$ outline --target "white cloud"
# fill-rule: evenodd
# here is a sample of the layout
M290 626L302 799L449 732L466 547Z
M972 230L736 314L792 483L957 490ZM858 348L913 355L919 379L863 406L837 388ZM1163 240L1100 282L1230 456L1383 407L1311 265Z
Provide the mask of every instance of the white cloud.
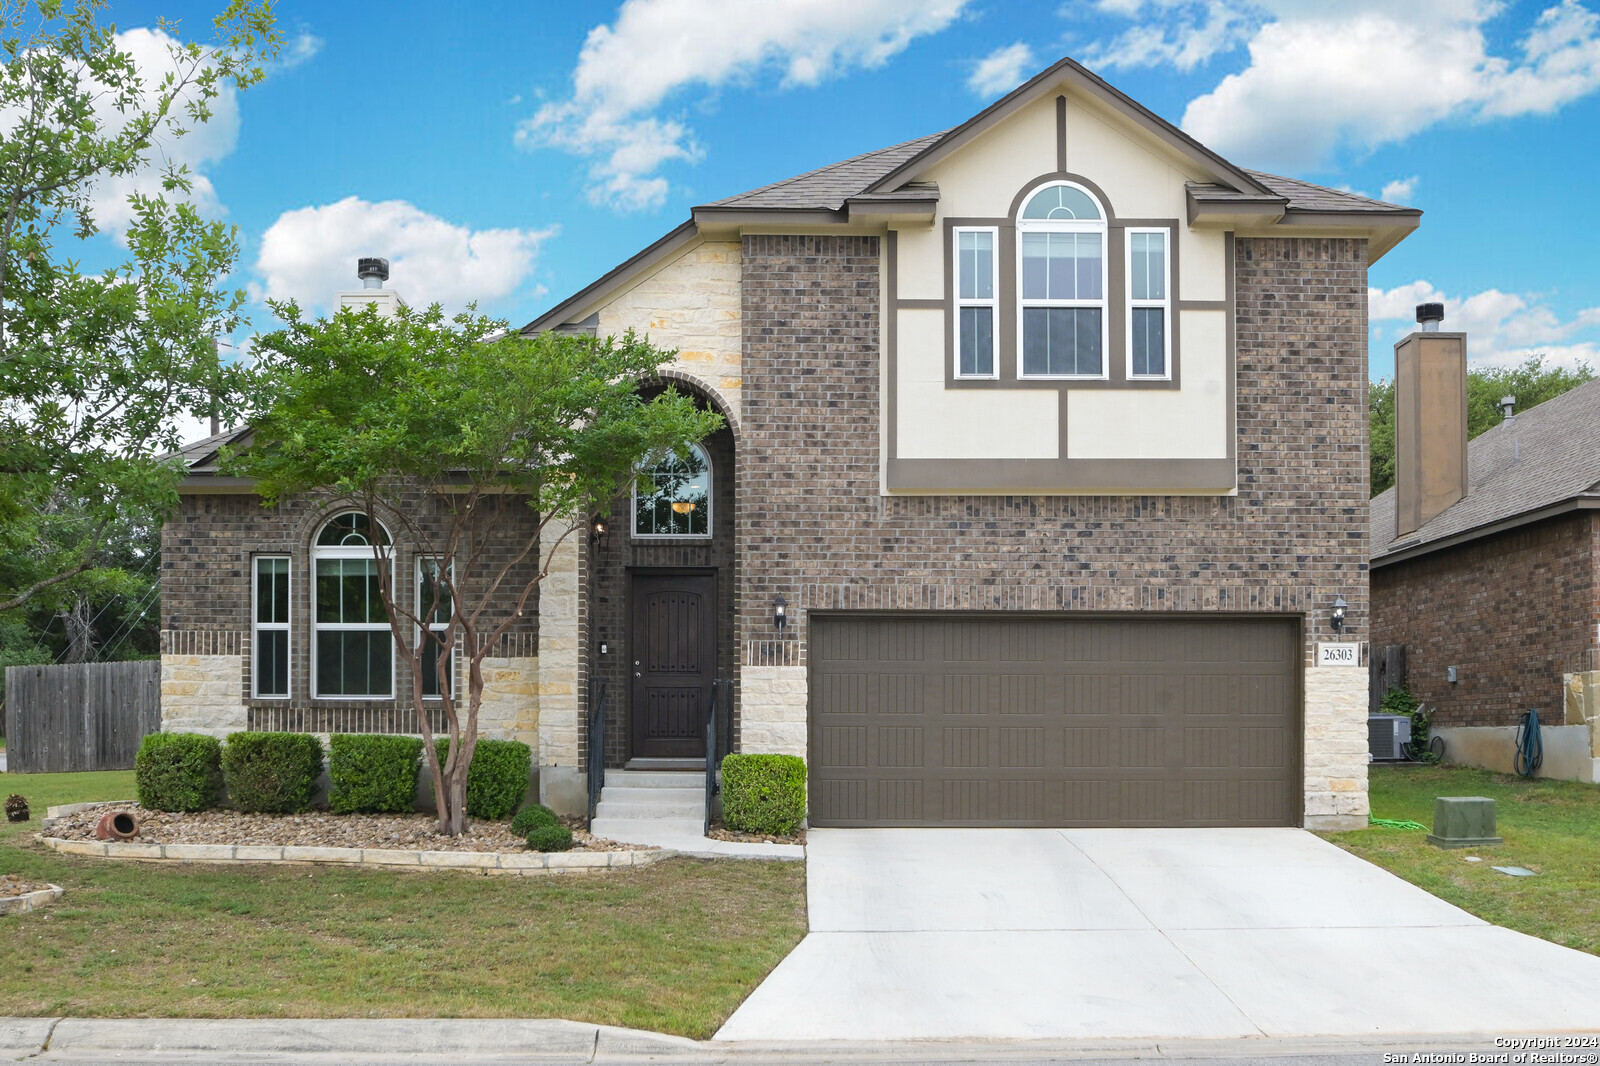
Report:
M1532 355L1544 355L1550 365L1572 367L1582 361L1600 369L1600 307L1584 309L1565 321L1537 297L1489 289L1463 298L1447 295L1424 279L1387 290L1369 288L1369 318L1380 333L1386 331L1378 324L1397 323L1387 328L1394 341L1415 329L1415 308L1418 303L1441 302L1445 307L1444 329L1467 333L1469 359L1475 364L1517 365Z
M976 94L985 98L1002 95L1020 84L1036 64L1034 52L1030 46L1022 41L997 49L977 62L967 82L968 87Z
M223 84L210 106L212 118L199 126L188 121L182 106L195 96L192 91L185 93L171 111L189 131L181 137L173 135L171 119L157 131L146 165L130 175L98 179L93 185L92 207L98 223L113 234L124 231L134 216L126 200L130 194L162 195L161 175L168 163L186 165L192 173L193 191L187 198L205 215L215 216L225 211L205 170L230 155L237 144L240 121L237 94L231 85ZM131 55L147 90L153 90L174 66L169 49L180 43L160 29L137 28L116 33L117 47ZM120 130L126 122L103 94L95 104L96 115L107 129Z
M1386 202L1398 204L1409 204L1414 195L1420 179L1416 174L1405 178L1391 180L1383 186L1377 198Z
M316 56L322 49L325 43L322 39L307 31L303 30L287 42L280 54L271 66L274 71L287 71L302 65Z
M474 300L485 306L516 291L531 272L540 244L556 230L494 229L474 231L427 213L404 201L369 202L352 196L332 204L300 208L282 214L263 234L255 269L260 281L251 288L257 299L295 300L310 311L331 311L337 292L360 287L354 273L358 257L381 256L391 260L391 286L414 307L438 302L453 313Z
M1435 124L1450 120L1484 120L1550 113L1600 88L1600 17L1576 0L1561 0L1524 27L1515 57L1491 54L1484 30L1489 21L1505 12L1494 0L1417 0L1402 6L1386 0L1344 0L1336 5L1306 0L1144 0L1112 0L1102 11L1148 20L1085 53L1101 66L1171 66L1187 71L1219 54L1247 44L1249 63L1188 104L1182 124L1186 131L1217 151L1252 165L1288 170L1315 167L1342 150L1364 152L1403 140Z
M775 72L782 87L811 86L853 69L879 67L917 37L943 30L971 0L790 0L778 5L751 0L625 0L613 24L594 27L580 51L570 99L548 102L516 128L516 142L527 149L554 148L591 160L589 199L624 211L659 207L668 192L668 181L654 172L670 161L692 162L704 154L686 123L652 114L675 93L693 85L714 89Z

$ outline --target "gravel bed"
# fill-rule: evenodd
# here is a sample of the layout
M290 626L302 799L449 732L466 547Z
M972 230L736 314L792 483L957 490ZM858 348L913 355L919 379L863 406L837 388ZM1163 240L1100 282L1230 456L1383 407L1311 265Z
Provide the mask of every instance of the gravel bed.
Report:
M16 875L8 874L0 874L0 898L20 896L33 892L46 890L52 887L46 883L26 881Z
M512 835L508 822L469 820L469 832L457 838L438 834L434 817L428 814L336 814L314 811L301 814L249 814L226 809L191 813L146 811L134 803L95 808L60 818L48 835L70 840L96 840L95 827L108 810L126 810L136 814L141 828L133 842L159 844L214 844L252 846L299 846L471 852L520 852L528 850L524 839ZM650 850L589 835L580 819L562 819L574 835L574 851Z
M713 839L732 842L785 844L804 845L806 841L806 834L804 828L791 835L761 834L730 830L718 819L713 824L707 835Z

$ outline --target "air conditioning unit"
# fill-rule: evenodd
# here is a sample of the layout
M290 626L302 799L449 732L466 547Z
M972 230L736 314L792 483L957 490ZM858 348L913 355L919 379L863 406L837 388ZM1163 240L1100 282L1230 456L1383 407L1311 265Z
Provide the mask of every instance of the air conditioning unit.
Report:
M1376 714L1368 716L1369 751L1372 761L1389 761L1405 759L1404 746L1411 742L1411 718L1401 715Z

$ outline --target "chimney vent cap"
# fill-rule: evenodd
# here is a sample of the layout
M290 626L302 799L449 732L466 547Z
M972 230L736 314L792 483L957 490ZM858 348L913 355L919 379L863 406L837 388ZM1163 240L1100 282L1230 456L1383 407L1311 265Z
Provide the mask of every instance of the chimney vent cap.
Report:
M388 279L390 275L389 259L378 257L363 257L358 260L357 277L364 281L374 280L378 283L367 287L381 287L382 282Z
M1444 317L1444 304L1439 302L1417 304L1415 313L1417 322L1423 324L1426 329L1428 323L1440 323ZM1433 328L1437 328L1436 324Z

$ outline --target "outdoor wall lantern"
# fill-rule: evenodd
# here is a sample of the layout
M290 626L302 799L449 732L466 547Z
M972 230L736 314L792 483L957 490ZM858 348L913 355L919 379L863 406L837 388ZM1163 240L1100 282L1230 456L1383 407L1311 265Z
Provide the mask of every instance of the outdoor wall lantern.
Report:
M1348 606L1342 596L1337 596L1331 610L1330 623L1335 633L1342 632Z
M781 631L786 626L787 620L786 609L788 605L786 598L780 595L774 599L774 621L775 627Z
M605 536L607 532L607 523L603 516L597 513L592 517L590 530L591 536L591 540Z

